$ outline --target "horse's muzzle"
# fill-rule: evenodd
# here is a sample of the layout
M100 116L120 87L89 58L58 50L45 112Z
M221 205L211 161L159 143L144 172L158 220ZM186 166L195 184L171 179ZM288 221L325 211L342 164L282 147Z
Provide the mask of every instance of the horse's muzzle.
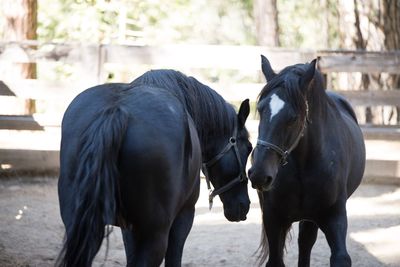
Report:
M250 206L250 202L249 201L246 203L242 203L242 202L237 205L233 207L228 208L224 208L224 215L228 221L235 222L243 221L247 219L247 214L249 210Z
M272 185L274 179L272 175L263 173L256 173L253 168L250 168L248 172L248 175L251 182L253 188L259 191L267 191L271 189Z

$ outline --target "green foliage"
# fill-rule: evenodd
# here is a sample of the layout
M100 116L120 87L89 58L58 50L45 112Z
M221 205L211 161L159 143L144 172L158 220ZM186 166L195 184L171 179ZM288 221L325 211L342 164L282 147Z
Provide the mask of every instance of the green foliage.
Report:
M80 41L109 43L116 42L120 33L119 20L126 12L126 17L131 23L126 24L127 30L134 31L131 40L145 44L186 43L229 44L254 44L254 32L250 9L252 0L228 0L222 1L190 0L169 0L165 1L159 0L107 0L61 0L57 1L47 0L39 0L39 26L38 33L39 39L47 41Z
M95 1L61 0L57 1L45 0L39 0L39 5L38 20L39 24L38 31L38 39L45 41L58 41L101 42L113 35L117 17L115 12L108 10L108 4L103 1Z
M130 23L125 24L128 33L126 39L131 42L155 45L173 43L186 43L252 45L256 44L254 15L253 17L254 0L220 0L216 1L202 0L56 0L38 0L38 38L42 41L69 41L99 43L115 43L120 41L121 32L120 19L124 17L128 19ZM337 27L338 21L337 0L277 0L280 39L282 47L319 49L340 47L339 33ZM4 24L4 20L0 20L0 35Z
M333 0L301 0L297 1L287 0L278 0L277 2L279 26L280 30L279 35L282 47L295 48L319 49L338 48L339 46L339 30L337 26L338 22L337 5L337 1Z

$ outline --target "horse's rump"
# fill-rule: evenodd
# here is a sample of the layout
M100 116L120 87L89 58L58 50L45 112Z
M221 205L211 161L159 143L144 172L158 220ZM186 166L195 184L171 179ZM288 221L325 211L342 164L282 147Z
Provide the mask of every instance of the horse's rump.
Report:
M86 266L90 265L100 246L105 233L104 228L106 224L115 224L118 220L122 225L124 220L120 212L120 203L118 195L119 189L117 163L119 149L121 145L128 122L128 115L125 109L114 102L110 103L102 108L94 108L93 103L86 103L92 108L95 115L89 123L77 124L75 120L83 119L74 110L75 104L79 106L85 103L85 93L75 99L65 115L62 124L63 136L60 154L61 158L60 164L59 195L61 213L66 229L66 238L63 249L56 265L67 266Z

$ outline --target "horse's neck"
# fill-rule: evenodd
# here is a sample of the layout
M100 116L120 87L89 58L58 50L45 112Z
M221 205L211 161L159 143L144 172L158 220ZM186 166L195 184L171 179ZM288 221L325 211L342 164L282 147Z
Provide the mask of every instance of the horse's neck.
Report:
M205 161L209 160L219 153L222 149L224 145L228 143L229 139L232 135L232 133L229 133L231 134L225 132L220 129L207 129L209 130L203 128L203 132L202 135L199 135L200 139L200 143L202 150L203 160ZM224 143L221 147L217 145L219 144L217 143Z
M327 132L330 127L332 112L328 106L327 99L319 99L319 103L309 101L310 104L308 121L305 132L303 137L299 143L299 147L301 147L303 157L308 155L310 153L317 153L323 150L325 148L321 144L326 136Z
M209 161L222 151L223 148L228 144L230 137L232 137L233 132L229 133L221 129L223 129L224 128L216 129L207 129L203 128L203 133L199 134L200 140L200 144L202 151L203 162L205 162ZM227 120L229 120L228 117ZM206 127L208 126L203 126Z

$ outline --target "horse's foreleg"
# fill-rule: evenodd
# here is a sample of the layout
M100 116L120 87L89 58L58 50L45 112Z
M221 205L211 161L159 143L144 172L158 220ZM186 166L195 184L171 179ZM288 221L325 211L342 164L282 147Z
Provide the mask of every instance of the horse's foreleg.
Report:
M286 238L287 233L290 228L291 223L277 219L277 217L272 215L268 215L268 213L264 213L264 226L266 233L268 241L269 247L269 256L268 261L266 265L268 267L281 267L285 266L283 260L283 256Z
M301 267L309 267L310 265L310 256L312 248L317 238L318 231L318 227L314 222L308 221L301 221L299 224L299 228L298 245L299 251L298 266Z
M188 235L191 229L193 222L195 211L194 205L193 207L183 209L180 213L175 219L170 231L169 236L168 247L165 260L165 267L177 267L181 266L182 255L185 242Z
M322 221L318 224L325 235L331 250L330 265L333 266L351 266L351 259L347 251L346 246L347 224L347 218L345 204L345 200L343 203L339 203L335 205L331 213L324 217Z

